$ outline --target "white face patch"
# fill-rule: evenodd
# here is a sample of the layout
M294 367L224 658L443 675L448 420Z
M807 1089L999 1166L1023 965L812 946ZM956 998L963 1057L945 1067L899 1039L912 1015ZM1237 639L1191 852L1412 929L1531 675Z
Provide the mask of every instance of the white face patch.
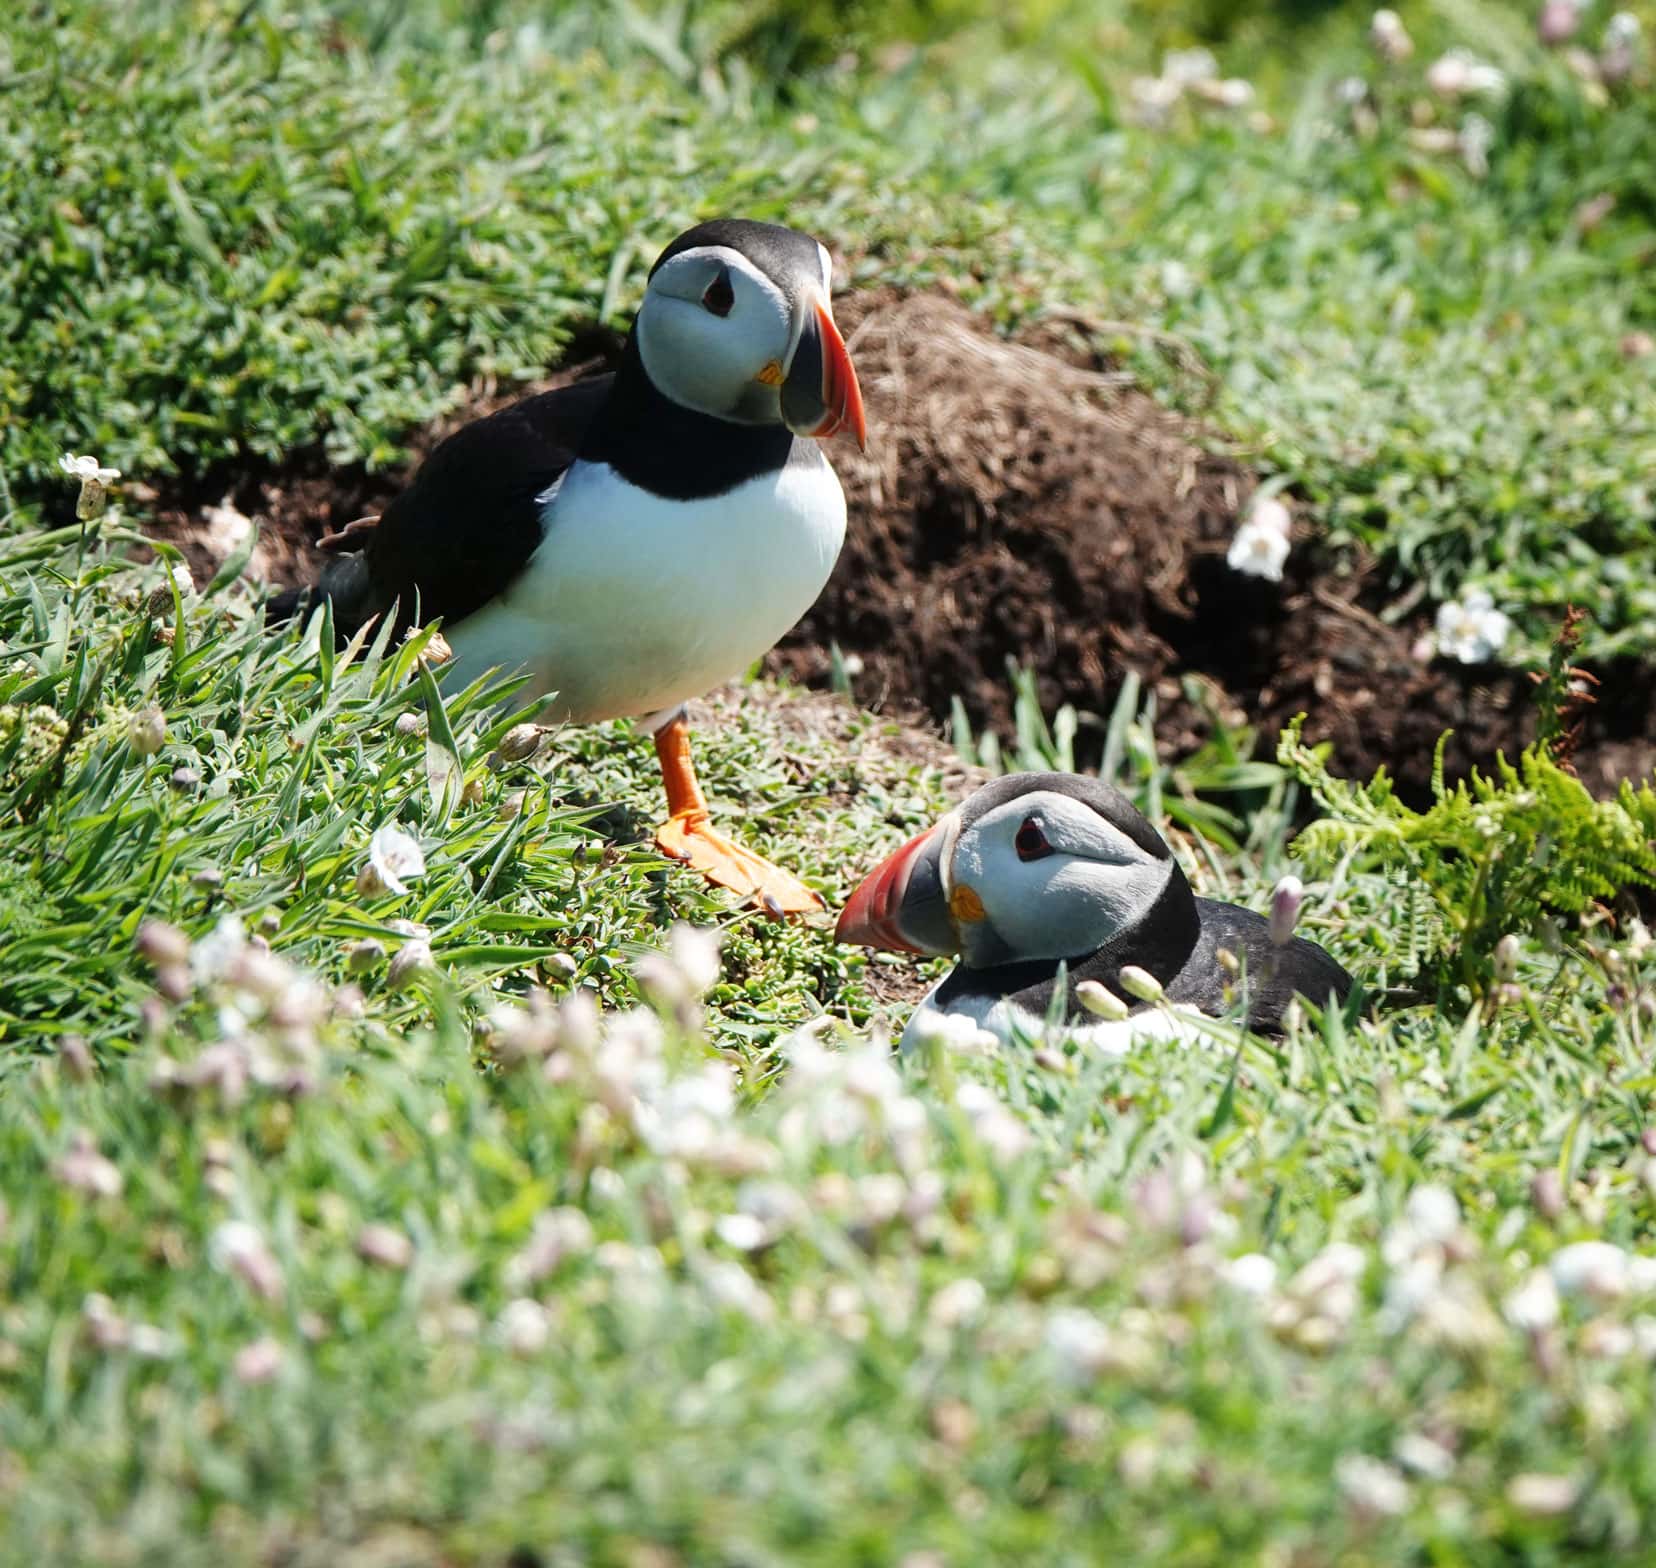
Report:
M776 388L759 382L760 374L770 362L786 363L796 326L783 291L740 252L724 246L705 246L682 251L660 267L650 282L633 330L646 371L658 390L682 406L742 423L779 423L780 407ZM729 306L722 314L707 305L708 290L722 280L729 284Z
M1005 802L962 831L952 856L951 879L955 887L969 886L982 902L984 920L959 924L966 961L974 963L974 930L978 931L978 957L991 963L1015 959L1056 959L1091 952L1139 920L1165 888L1173 872L1173 861L1152 856L1083 802L1055 792L1035 791Z
M822 276L824 298L830 297L832 292L832 261L829 253L819 241L817 246Z

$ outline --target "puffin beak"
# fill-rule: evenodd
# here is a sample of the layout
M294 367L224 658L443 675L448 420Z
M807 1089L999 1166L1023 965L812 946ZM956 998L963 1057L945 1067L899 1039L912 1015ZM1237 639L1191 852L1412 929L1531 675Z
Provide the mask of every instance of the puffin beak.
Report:
M804 324L788 370L781 387L781 405L784 421L795 433L823 439L848 429L862 450L866 450L866 422L860 390L852 362L826 301L818 295L806 300Z
M951 918L943 874L945 854L952 848L954 819L952 814L902 846L875 869L855 890L838 919L835 936L838 942L926 955L959 953L960 943Z

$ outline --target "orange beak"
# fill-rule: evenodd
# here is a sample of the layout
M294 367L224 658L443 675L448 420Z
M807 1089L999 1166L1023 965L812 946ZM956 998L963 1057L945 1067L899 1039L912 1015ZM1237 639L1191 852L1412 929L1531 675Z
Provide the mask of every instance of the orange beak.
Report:
M823 347L823 402L829 412L814 434L820 438L828 438L847 428L854 435L860 450L867 451L867 434L864 407L855 370L844 341L826 305L818 301L815 310Z
M838 942L875 948L926 955L950 954L960 950L943 886L942 858L949 843L949 818L908 841L885 860L856 888L839 917L835 935Z
M817 298L809 301L807 318L781 390L784 419L796 433L824 439L848 429L862 450L866 450L867 434L863 402L852 361L825 299Z

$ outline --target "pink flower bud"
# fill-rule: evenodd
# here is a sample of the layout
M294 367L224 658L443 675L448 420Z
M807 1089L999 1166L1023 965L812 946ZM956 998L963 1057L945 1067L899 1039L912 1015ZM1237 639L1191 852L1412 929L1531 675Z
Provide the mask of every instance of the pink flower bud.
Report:
M1269 939L1273 945L1283 946L1291 939L1303 905L1303 885L1298 877L1290 875L1282 878L1273 889L1269 920Z

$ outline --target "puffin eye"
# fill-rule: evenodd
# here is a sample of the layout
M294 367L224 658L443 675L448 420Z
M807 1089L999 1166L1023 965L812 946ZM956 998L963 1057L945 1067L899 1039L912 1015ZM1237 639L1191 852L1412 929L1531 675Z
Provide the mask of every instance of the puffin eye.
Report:
M721 266L718 272L703 293L702 303L709 312L721 318L728 316L734 304L734 293L727 267Z
M1020 825L1014 840L1014 846L1020 860L1026 862L1041 859L1053 852L1037 818L1029 817Z

